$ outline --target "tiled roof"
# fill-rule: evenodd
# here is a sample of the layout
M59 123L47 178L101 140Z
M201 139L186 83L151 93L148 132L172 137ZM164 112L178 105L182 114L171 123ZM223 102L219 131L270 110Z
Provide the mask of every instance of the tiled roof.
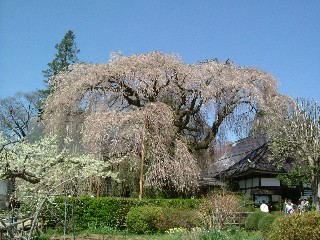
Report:
M288 169L287 165L281 168L277 168L275 165L270 162L268 157L269 153L266 135L259 135L261 136L252 137L241 140L235 143L232 148L228 151L217 161L212 164L209 168L208 172L208 176L212 178L229 177L234 177L250 170L265 171L269 172L282 173L286 172Z

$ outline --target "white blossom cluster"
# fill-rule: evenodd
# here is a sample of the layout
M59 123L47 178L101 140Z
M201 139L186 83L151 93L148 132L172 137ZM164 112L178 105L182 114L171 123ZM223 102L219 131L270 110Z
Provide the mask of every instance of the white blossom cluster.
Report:
M67 148L61 148L61 144L59 142L59 138L51 136L46 136L35 142L31 143L25 140L8 145L3 148L0 153L0 174L1 178L15 179L20 184L16 184L17 192L23 192L36 193L40 191L45 193L58 186L62 183L77 179L79 180L87 178L91 176L98 176L105 177L110 176L116 179L116 174L107 170L110 164L104 161L98 159L92 155L89 154L83 155L72 153ZM61 185L61 187L54 190L54 193L59 194L63 189L64 185ZM5 145L5 140L0 134L0 146Z

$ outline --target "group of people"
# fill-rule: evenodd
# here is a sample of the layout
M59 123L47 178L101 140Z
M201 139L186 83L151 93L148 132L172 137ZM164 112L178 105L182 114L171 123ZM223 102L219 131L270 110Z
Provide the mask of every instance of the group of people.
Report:
M293 204L291 199L285 199L285 201L283 207L283 212L286 214L291 215L297 212L301 214L302 213L309 209L309 201L306 199L302 198L298 200L298 204L299 205ZM269 208L263 199L261 206L260 204L260 210L263 212L269 212Z
M309 206L309 201L307 200L308 199L300 198L298 202L298 205L292 203L291 199L285 199L284 205L284 209L283 210L285 214L287 214L291 215L297 212L298 213L300 214L308 210Z

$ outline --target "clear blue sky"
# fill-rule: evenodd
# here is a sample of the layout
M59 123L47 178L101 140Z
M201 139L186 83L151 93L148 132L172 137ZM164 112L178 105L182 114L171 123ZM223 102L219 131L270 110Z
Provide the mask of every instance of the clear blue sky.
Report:
M314 0L159 0L34 0L0 0L0 97L10 96L19 91L32 91L43 87L43 70L47 68L47 63L52 61L56 52L54 45L59 43L68 30L74 30L78 47L81 51L79 55L80 60L93 63L102 63L108 60L110 52L119 51L126 55L157 50L167 53L176 52L188 63L215 58L222 60L230 59L236 64L242 66L254 66L267 71L274 75L280 81L279 92L295 97L308 97L320 101L320 78L320 0Z

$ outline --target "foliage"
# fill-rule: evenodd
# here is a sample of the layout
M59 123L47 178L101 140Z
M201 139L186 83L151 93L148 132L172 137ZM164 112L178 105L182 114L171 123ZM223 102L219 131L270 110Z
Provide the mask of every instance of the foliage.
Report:
M197 208L202 201L203 200L195 199L146 199L141 201L145 204L159 206L166 208L170 208L187 209L197 209Z
M78 155L71 153L68 147L71 142L67 139L62 143L64 147L62 150L58 137L53 136L47 136L39 139L38 141L32 142L26 140L17 142L6 147L4 145L6 141L0 134L0 146L4 146L3 148L0 148L0 178L5 179L16 179L16 189L21 196L20 197L40 194L56 193L63 194L76 194L68 191L63 183L70 182L78 178L86 178L92 175L103 176L116 176L109 171L103 171L108 167L108 163L102 160L97 159L92 155Z
M113 234L111 235L119 234L119 233L123 234L123 231L119 231L118 229L112 227L106 226L105 225L101 226L100 224L94 223L89 223L88 226L88 228L83 231L83 233L104 234Z
M204 199L203 200L199 207L200 218L201 218L203 223L207 229L216 228L214 229L225 227L226 223L232 222L233 217L235 212L239 211L241 204L240 200L234 193L230 192L225 192L219 191L210 196Z
M260 221L264 216L269 215L270 215L270 213L260 212L262 211L258 210L253 213L247 216L246 220L245 221L245 229L248 230L258 230L258 226Z
M195 230L188 231L182 228L176 228L171 230L170 233L164 234L149 234L141 235L129 234L123 231L106 233L108 235L95 235L100 233L98 227L97 232L93 231L90 236L86 231L77 233L76 239L117 239L140 240L160 240L164 239L169 240L178 240L176 239L187 240L211 239L226 240L263 240L264 238L257 232L246 232L240 229L233 233L228 230L224 231L216 230L209 231ZM57 233L52 234L45 232L45 235L40 239L56 239L59 235L61 239L63 234L64 233L56 234ZM73 238L68 235L67 238Z
M308 240L319 239L320 233L320 213L314 211L312 212L307 212L301 215L297 214L281 217L283 218L277 218L271 226L271 230L268 235L268 240Z
M217 230L205 231L201 233L197 239L204 240L252 240L262 240L264 239L262 235L261 235L257 232L247 232L240 229L228 229L224 231Z
M311 183L311 187L313 195L313 201L318 211L320 208L319 202L320 194L320 183L319 179L320 171L320 139L320 107L317 102L310 100L299 100L289 105L286 109L280 108L276 109L272 115L276 124L274 124L269 128L270 142L270 146L274 162L280 166L280 167L290 162L291 166L290 172L287 176L290 183L296 184L300 182Z
M57 229L48 228L43 232L41 232L37 234L35 234L34 239L37 240L49 240L53 237L51 236L58 236L63 235L63 232L57 230Z
M8 145L0 132L0 179L10 179L14 182L16 194L26 207L26 210L33 218L28 238L31 238L37 221L42 209L51 198L56 195L73 195L77 193L77 179L86 179L93 175L104 177L114 177L116 175L107 170L108 163L100 159L95 159L93 155L83 155L71 153L68 146L71 142L67 140L61 143L56 136L46 136L34 142L29 141L25 139Z
M239 211L242 212L253 212L255 211L255 207L254 202L251 195L246 193L247 194L239 194L240 193L236 194L236 196L239 200Z
M280 216L278 216L274 214L267 214L261 218L258 224L258 230L265 232L269 232L270 231L270 227L272 223L273 223L275 219L279 217Z
M215 230L216 231L208 231L201 234L199 239L202 240L223 240L228 239L228 237L226 233L224 232L219 231Z
M81 198L74 198L74 221L77 229L87 229L89 224L95 223L98 226L107 226L114 227L120 229L125 229L125 219L127 214L131 208L134 204L134 201L123 199L101 198L97 198L83 197ZM69 223L73 221L70 217L71 210L69 206L68 212L69 214ZM63 218L63 214L60 214L60 218ZM59 205L63 208L63 203ZM140 203L136 202L137 206Z
M46 79L44 82L48 85L48 90L42 91L46 97L50 94L54 87L52 82L50 81L53 76L57 75L60 71L64 71L67 70L68 66L77 62L78 62L78 59L77 54L81 51L77 48L75 40L76 37L73 31L69 30L65 35L61 41L60 43L55 45L57 52L53 61L47 64L49 68L43 71L44 75Z
M72 229L72 205L74 209L73 215L75 226L77 230L83 230L93 225L97 227L101 227L106 226L122 230L126 228L126 217L131 208L142 206L151 206L167 208L171 206L171 207L179 209L194 209L199 204L199 200L193 199L146 199L141 201L137 199L121 198L113 198L105 197L95 198L87 197L65 198L60 197L55 199L51 205L44 209L45 210L42 215L49 226L53 228L62 229L63 227L64 219L65 203L67 203L67 221L68 229Z
M188 232L188 230L182 227L173 227L175 228L171 228L166 231L166 233L173 234L184 234Z
M132 208L128 213L126 218L126 222L127 230L132 233L141 234L147 234L154 233L158 231L156 224L157 219L159 219L163 214L164 209L160 207L148 206L142 206L140 207Z
M163 208L163 211L160 217L155 221L156 225L157 228L159 232L166 232L171 229L181 229L190 230L197 227L201 227L201 220L197 211L188 209L169 207L171 208Z
M282 103L284 98L277 93L276 86L276 81L273 76L263 71L255 69L238 67L230 62L206 61L194 64L184 64L176 54L165 54L158 52L154 52L147 54L139 54L128 57L117 54L113 54L108 64L76 64L69 67L70 71L61 72L52 78L54 93L49 97L44 116L49 130L57 132L66 127L76 119L80 119L79 124L82 130L82 138L87 150L102 156L106 159L117 158L123 160L128 159L140 159L143 142L146 146L145 157L145 186L157 189L163 189L173 192L188 193L196 190L200 170L200 166L195 158L201 150L206 150L214 146L216 137L224 132L223 128L228 125L232 130L240 135L246 133L252 122L256 113L265 110L275 103ZM121 163L114 166L121 168Z

